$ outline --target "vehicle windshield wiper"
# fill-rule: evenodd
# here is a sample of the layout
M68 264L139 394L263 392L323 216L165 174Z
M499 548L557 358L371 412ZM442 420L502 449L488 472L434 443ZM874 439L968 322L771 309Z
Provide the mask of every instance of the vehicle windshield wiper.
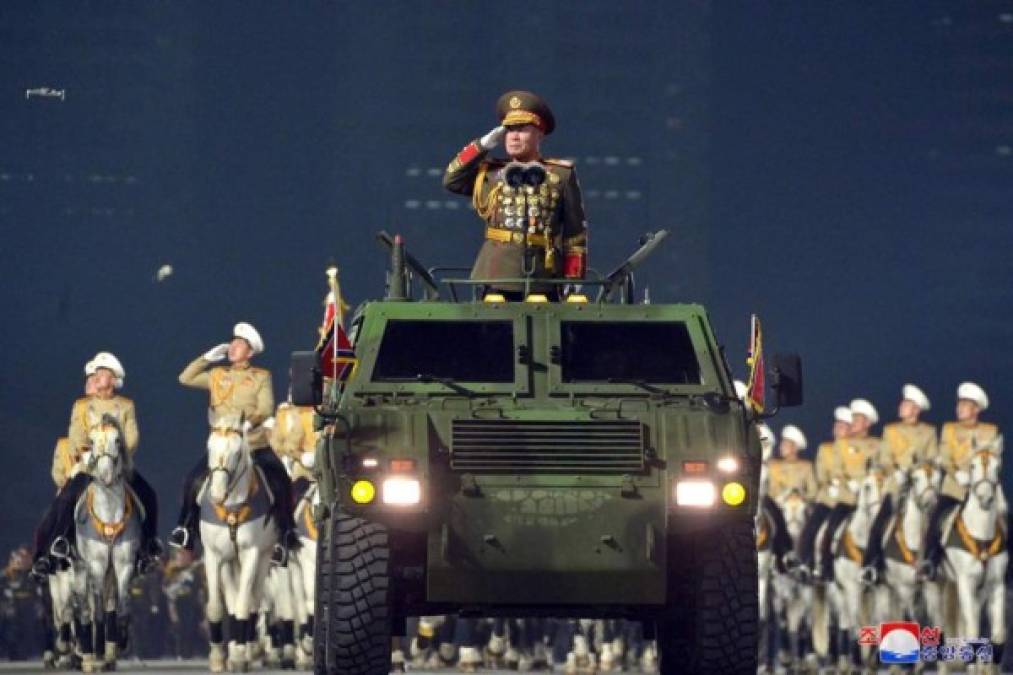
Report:
M650 384L643 379L629 378L608 378L606 381L610 384L628 384L636 386L649 393L664 396L669 396L670 392Z
M415 376L416 381L424 383L438 383L443 385L457 393L464 395L470 398L475 396L476 393L457 383L451 378L437 376L426 373L420 373Z

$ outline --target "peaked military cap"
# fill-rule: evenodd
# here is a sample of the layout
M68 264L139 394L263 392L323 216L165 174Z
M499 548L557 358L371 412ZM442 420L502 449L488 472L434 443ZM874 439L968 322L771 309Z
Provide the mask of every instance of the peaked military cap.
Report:
M503 126L533 124L542 130L546 135L551 134L555 127L555 122L553 114L544 100L534 93L522 90L512 90L503 94L497 102L496 109L498 118Z

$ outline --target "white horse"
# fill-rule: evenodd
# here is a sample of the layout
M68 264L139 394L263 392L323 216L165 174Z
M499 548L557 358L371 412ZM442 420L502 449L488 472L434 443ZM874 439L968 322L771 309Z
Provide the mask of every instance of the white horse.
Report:
M320 502L319 491L316 482L312 482L297 504L294 515L301 546L289 559L289 565L292 569L292 579L295 590L296 614L299 620L299 637L296 659L299 668L312 666L315 604L316 563L318 539L318 532L314 516L314 509Z
M999 472L1001 459L987 450L979 450L970 459L968 496L962 507L947 517L942 530L945 554L943 566L947 575L956 582L959 613L958 634L964 636L980 636L980 618L983 609L988 612L994 661L988 668L997 673L1006 637L1005 600L1005 577L1008 560L1007 532L1000 518Z
M780 628L781 640L779 650L781 663L792 670L801 668L802 650L800 640L800 627L812 604L812 587L799 581L796 576L787 571L773 573L773 609ZM796 489L792 489L774 498L782 511L788 533L794 542L798 542L808 516L808 505L802 494Z
M861 579L862 563L872 524L881 504L885 479L885 473L879 468L870 468L859 485L857 503L854 511L835 532L824 536L835 536L834 585L838 604L838 623L841 633L840 638L846 637L839 646L840 666L845 669L847 661L854 661L854 648L858 643L858 632L880 608L885 608L889 600L889 593L883 586L867 590ZM871 657L869 648L864 648L860 658L868 664ZM869 600L873 602L874 608L869 607ZM847 658L850 651L852 658Z
M943 476L942 470L934 463L924 462L912 466L904 475L905 484L897 510L884 530L882 543L885 563L884 582L890 593L891 600L889 614L875 617L877 621L895 620L905 618L911 620L920 618L918 598L924 599L926 619L931 620L942 615L942 584L938 582L924 582L918 576L917 565L930 514L938 502Z
M119 643L126 638L126 624L129 614L128 592L140 543L141 519L135 500L126 487L124 476L127 461L118 424L114 417L105 415L100 418L89 412L89 431L90 447L85 460L90 468L93 479L77 504L75 512L77 549L86 573L88 605L82 612L82 634L77 636L83 652L83 670L87 672L115 668ZM105 648L103 654L95 654L104 636ZM92 626L96 627L96 639L92 639Z
M206 617L209 623L210 643L209 663L212 672L221 672L227 667L244 673L249 667L248 643L254 642L257 616L270 557L279 535L277 524L269 516L272 498L266 480L251 458L242 417L237 415L217 416L210 411L209 420L211 429L207 443L209 475L197 498L201 508L200 534L203 542L208 598ZM223 623L226 612L231 617L228 653L225 649Z

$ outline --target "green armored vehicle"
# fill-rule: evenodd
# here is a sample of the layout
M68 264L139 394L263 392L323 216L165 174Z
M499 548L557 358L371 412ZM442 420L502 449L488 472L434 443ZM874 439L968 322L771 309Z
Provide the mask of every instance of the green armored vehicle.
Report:
M323 434L316 460L321 492L315 643L316 673L367 675L389 672L392 635L403 634L406 616L457 613L476 615L615 617L643 620L647 636L657 636L663 673L756 673L757 573L754 527L761 452L749 412L735 394L730 371L702 306L690 304L633 304L632 270L666 234L648 236L642 248L615 272L553 303L536 294L519 303L475 296L483 286L475 281L436 279L388 236L393 258L386 299L363 305L350 326L358 365L339 398L324 395L315 352L293 354L294 395L298 404L316 403ZM769 377L780 406L801 402L798 359L774 357ZM411 278L423 285L424 295L412 300Z

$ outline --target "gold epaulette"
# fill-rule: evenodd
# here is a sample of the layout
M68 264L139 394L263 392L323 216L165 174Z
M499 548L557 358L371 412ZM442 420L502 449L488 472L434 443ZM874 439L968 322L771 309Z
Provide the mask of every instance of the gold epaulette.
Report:
M573 168L574 164L572 161L558 158L543 158L542 161L543 163L555 166L559 166L567 168Z

